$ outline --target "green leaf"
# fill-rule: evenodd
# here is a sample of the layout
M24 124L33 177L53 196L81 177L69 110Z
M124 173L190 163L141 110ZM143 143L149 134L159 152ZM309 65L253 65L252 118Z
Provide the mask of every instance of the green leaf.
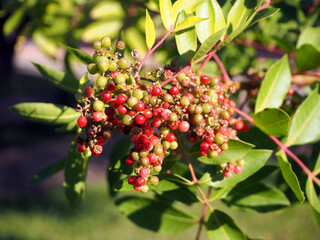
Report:
M258 12L253 19L250 24L249 27L260 21L264 19L266 19L272 16L280 10L280 8L279 8L270 7L266 8Z
M313 46L319 51L320 51L320 27L309 27L302 31L302 32L298 39L297 44L297 49L298 49L304 45L307 44L309 44Z
M246 179L250 176L257 172L260 168L262 168L273 152L269 150L252 150L246 154L243 158L244 159L246 164L243 167L241 174L234 174L230 177L226 178L225 179L221 173L219 176L214 176L212 180L208 185L218 188L226 187L234 185Z
M216 189L212 195L210 196L209 201L213 201L226 198L231 190L234 188L234 185L231 186L217 189Z
M81 50L73 48L63 44L61 44L67 51L76 57L82 62L86 64L94 63L94 61L92 57L93 56L91 56L87 53Z
M194 62L200 59L208 53L214 46L219 40L225 32L225 28L221 29L219 31L215 33L205 40L193 57L192 60L192 62Z
M144 34L135 27L130 27L123 31L123 36L124 40L131 50L132 49L137 49L141 56L142 56L146 55L147 51L146 45L145 42L145 38Z
M70 74L59 71L47 66L34 63L33 64L41 74L44 77L54 84L58 87L66 91L74 94L75 93L80 92L79 87L79 83L77 79L75 78Z
M271 108L261 111L254 115L254 124L265 133L268 135L271 135L276 137L285 136L288 134L289 128L290 118L288 114L282 110L277 108Z
M309 44L305 44L299 48L296 52L296 65L298 69L298 72L305 72L316 68L320 66L320 51L316 49L313 45Z
M11 15L5 22L3 26L3 31L4 35L8 36L9 35L22 24L26 16L26 9L22 7L20 7L12 14Z
M319 197L316 192L312 179L308 178L306 184L306 194L309 202L313 209L319 213L320 215L320 201Z
M74 120L68 123L56 128L55 131L55 132L60 133L70 132L74 132L76 133L79 128L79 126L77 124L77 119L74 119Z
M278 161L281 171L283 177L293 192L301 204L302 203L303 203L305 199L305 197L303 192L301 189L300 184L296 175L293 171L290 163L287 158L286 154L281 150L276 153L276 157L278 158Z
M204 163L209 164L217 164L226 163L228 162L235 161L241 158L247 153L255 146L253 145L240 140L236 140L230 139L228 143L229 147L228 146L228 150L225 151L224 150L222 154L215 158L210 158L203 156L199 157L198 160Z
M172 11L173 17L173 19L175 22L179 14L183 11L187 13L188 14L192 13L192 12L196 11L196 8L203 3L204 3L205 0L177 0L173 5Z
M234 31L244 23L245 23L250 16L258 9L261 4L261 0L253 0L249 1L245 0L237 0L232 6L232 7L229 12L227 17L227 21L228 33L230 33Z
M39 29L36 29L32 34L32 38L33 40L36 44L44 53L53 58L55 58L59 48L58 45L53 38L49 37L43 30Z
M180 186L179 188L172 190L160 192L162 191L158 191L157 186L154 187L154 188L154 190L160 194L161 192L161 195L157 195L157 198L164 198L166 202L171 201L178 201L188 205L192 205L194 203L199 202L199 200L195 193L189 189L192 187L185 188L187 187L182 187ZM194 191L197 191L197 189L194 189Z
M320 228L320 213L318 213L313 207L312 209L313 215L316 222L319 228Z
M115 18L112 19L107 21L105 20L94 21L94 22L88 25L83 29L82 36L82 40L86 42L90 43L97 40L97 39L101 39L106 33L111 38L115 38L119 35L121 28L123 24L119 19Z
M48 124L53 125L66 124L75 120L81 115L73 109L67 106L50 103L42 103L30 102L28 103L20 103L10 107L10 110L16 114L30 121Z
M289 61L287 55L284 55L281 60L272 65L266 74L258 93L257 99L255 107L255 114L267 108L276 108L281 106L291 84L291 74Z
M236 187L229 193L227 198L223 199L223 202L227 204L230 207L238 210L252 212L265 212L274 211L286 207L290 205L290 203L283 192L276 188L268 186L264 184L260 183L255 183L257 184L252 185L248 188L244 189L240 191Z
M196 16L198 16L204 18L210 18L196 25L196 31L200 42L203 43L211 36L220 30L226 27L225 19L222 10L220 6L216 0L207 0L197 8L196 12Z
M57 161L54 162L43 169L33 176L32 181L31 179L30 184L36 184L40 183L57 173L61 171L65 168L66 158L62 158Z
M289 146L296 145L300 145L305 144L316 141L320 138L320 130L319 126L320 118L320 102L319 85L313 91L303 102L298 108L292 120L286 144Z
M195 51L197 47L197 40L196 36L195 27L192 27L185 30L180 31L175 34L175 39L176 41L179 54L181 55L189 51L190 50ZM177 24L181 23L186 19L188 18L187 14L183 11L179 14L177 21Z
M242 232L238 225L235 223L231 217L221 211L217 210L214 210L210 215L207 222L207 233L210 240L225 239L240 240L247 240L247 239L246 235Z
M92 9L90 12L90 17L93 19L101 19L120 18L125 17L125 12L122 7L121 2L115 1L100 1L95 4L94 4Z
M263 132L258 128L256 127L250 127L249 132L245 133L244 132L240 132L238 133L238 137L244 141L249 142L252 144L254 144L256 149L268 149L273 150L277 148L278 146Z
M76 141L72 141L69 152L66 158L66 164L64 176L65 176L65 180L63 184L65 189L65 193L71 207L74 208L78 207L81 202L85 196L85 181L86 177L89 158L85 158L82 154L77 151L77 145Z
M166 29L169 30L171 26L175 25L174 24L175 19L173 19L172 4L171 0L159 0L160 12L161 17L162 21L163 24Z
M181 23L177 24L173 31L176 32L187 29L194 26L203 21L207 19L205 18L195 16L191 16L189 17L183 21Z
M139 197L125 197L120 199L115 202L120 211L126 215L132 222L139 226L159 233L172 234L182 231L189 227L198 222L198 218L175 207L163 201L159 201L151 199Z
M89 73L87 72L80 78L79 83L79 87L81 91L82 92L83 92L85 88L91 85L91 81L89 77Z
M146 41L148 49L151 49L155 42L156 37L155 33L155 29L153 21L149 14L148 10L146 8L146 16L145 27L145 31Z

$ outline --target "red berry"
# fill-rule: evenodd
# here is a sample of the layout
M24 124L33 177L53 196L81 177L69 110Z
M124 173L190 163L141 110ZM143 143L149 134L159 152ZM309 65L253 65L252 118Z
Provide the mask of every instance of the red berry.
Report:
M79 117L77 121L78 126L81 127L85 127L87 124L87 118L85 117Z
M223 94L218 94L218 102L224 102L225 97L224 96Z
M294 94L294 89L290 87L288 90L288 95L291 96Z
M157 87L159 86L154 86L152 89L152 95L157 96L161 95L161 88Z
M122 95L118 95L117 100L119 103L119 104L123 104L127 101L127 97L125 95L121 94Z
M125 114L127 113L127 109L124 105L120 105L120 107L119 105L117 109L119 113L124 115Z
M137 103L136 104L134 107L134 109L138 112L143 111L145 109L145 105L144 102L141 101Z
M128 182L130 185L134 185L136 181L136 177L135 176L131 176L128 178Z
M226 170L226 169L223 171L223 175L226 177L231 177L232 176L232 172Z
M149 136L153 135L154 131L152 127L148 126L146 127L142 127L144 128L142 129L144 134L148 136ZM150 124L146 121L145 120L145 125L147 123L148 125Z
M139 192L140 191L143 189L143 186L138 185L140 184L134 183L133 187L134 189L135 190Z
M106 103L107 103L112 99L112 95L111 92L107 91L106 91L102 93L103 102Z
M103 136L98 136L97 139L97 143L95 144L100 145L104 145L105 144L105 140Z
M87 148L85 145L79 144L77 148L77 151L80 152L84 152Z
M143 177L140 177L136 179L136 184L140 186L141 186L145 185L146 181Z
M114 108L110 107L107 107L105 110L105 114L109 116L111 116L115 114L115 112Z
M164 112L164 108L159 106L157 107L155 107L153 111L153 114L156 116L160 115L162 112L163 110Z
M101 121L103 117L103 113L101 112L94 112L93 115L93 120L97 122L100 122Z
M112 71L110 74L111 79L112 78L115 78L118 74L120 72L116 71Z
M92 150L92 155L97 156L98 156L102 153L103 149L104 148L100 145L95 145Z
M148 136L146 135L140 135L139 138L139 142L141 143L145 143L149 141L148 138Z
M86 87L84 90L84 96L90 98L88 97L92 97L94 94L94 90L90 87Z
M156 136L154 135L150 137L149 140L154 146L157 145L158 141L159 143L159 138Z
M210 78L206 75L202 75L200 81L201 79L201 83L204 84L208 84L210 82Z
M172 133L168 133L166 136L166 140L171 143L172 142L175 140L175 135Z
M135 116L136 114L136 112L131 110L127 113L131 116Z
M249 130L249 125L248 124L244 124L243 128L242 129L243 132L248 132Z
M221 126L219 130L220 133L224 135L228 135L229 133L228 128L225 126Z
M149 160L149 164L150 163L152 164L155 163L157 156L153 153L149 153L147 156Z
M111 92L114 92L116 90L116 86L115 83L111 82L113 83L109 83L107 86L107 90Z
M152 117L153 115L152 111L149 109L144 109L143 115L148 119Z
M240 174L242 171L242 166L240 165L236 165L235 167L234 165L234 170L233 170L235 174Z
M202 149L206 151L209 150L210 145L208 144L210 143L204 142L203 142L200 144L201 148Z
M236 103L232 100L229 101L229 106L233 108L237 107L236 106Z
M143 143L143 146L144 150L149 151L151 151L152 150L154 146L153 145L150 141Z
M234 165L230 163L229 163L226 168L227 171L233 172L234 168Z
M130 155L126 160L126 162L128 165L132 165L134 161Z
M174 122L169 122L168 125L172 130L176 130L179 126L180 125L180 121L178 120Z
M179 94L179 88L175 86L173 86L170 90L170 94L175 95Z
M153 128L154 127L158 127L162 124L162 120L159 118L154 118L153 122L152 123Z
M147 177L149 177L149 169L147 168L141 168L139 172L140 176L144 178Z
M111 103L113 108L118 108L119 105L120 107L121 103L117 100L113 100L112 103Z
M208 151L206 150L200 149L199 151L200 155L205 156L209 155L208 154Z
M205 140L207 143L212 144L215 140L215 138L211 135L210 135L206 137Z
M189 100L191 104L194 100L194 95L190 93L186 93L185 95Z
M187 132L189 130L190 126L190 124L186 121L182 121L179 126L179 130L182 132Z
M244 126L244 124L242 120L237 120L239 121L235 122L234 127L238 130L242 130Z
M146 120L146 118L141 114L137 115L135 118L135 122L140 125L144 124Z

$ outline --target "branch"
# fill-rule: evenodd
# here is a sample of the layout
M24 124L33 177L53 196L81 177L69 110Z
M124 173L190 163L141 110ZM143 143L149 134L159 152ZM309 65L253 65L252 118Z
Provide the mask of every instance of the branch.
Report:
M279 141L276 137L269 135L269 138L275 142L280 148L282 150L294 160L302 169L308 176L310 178L318 185L320 185L320 180L306 167L302 161L283 144ZM236 108L235 107L235 112L236 112L240 115L246 119L252 124L254 124L253 119L253 118L240 110Z
M189 65L183 68L172 76L172 77L166 80L159 85L162 87L173 80L175 78L183 72L190 67Z
M152 48L148 50L147 54L143 59L140 64L134 76L135 80L137 78L142 67L146 61L157 48L167 39L169 35L173 32L174 26L171 26L169 30L167 32L165 36Z
M208 209L207 205L204 205L203 208L201 216L199 223L199 226L196 237L196 240L199 240L200 238L200 236L203 224L205 223L205 217ZM207 199L209 198L211 193L212 187L209 187L208 192L206 197Z
M232 82L232 81L229 76L223 64L219 58L214 51L213 53L212 51L212 56L216 62L220 69L222 73L224 79L227 84L231 82Z

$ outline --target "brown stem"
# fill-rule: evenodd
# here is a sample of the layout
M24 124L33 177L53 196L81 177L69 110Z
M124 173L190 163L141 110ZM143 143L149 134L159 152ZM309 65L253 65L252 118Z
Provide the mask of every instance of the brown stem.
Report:
M202 231L202 226L203 226L205 222L205 218L208 210L208 206L204 204L201 216L199 223L199 227L196 235L196 240L199 240L200 239L201 229ZM212 187L209 187L208 192L206 197L207 199L209 198L211 193Z
M269 138L273 140L280 148L282 150L294 160L302 169L308 176L310 178L318 185L320 185L320 181L304 164L296 155L289 150L287 146L281 143L276 137L269 135ZM236 112L240 115L245 118L252 124L254 124L253 119L252 117L251 117L247 114L236 108L235 107L235 112Z

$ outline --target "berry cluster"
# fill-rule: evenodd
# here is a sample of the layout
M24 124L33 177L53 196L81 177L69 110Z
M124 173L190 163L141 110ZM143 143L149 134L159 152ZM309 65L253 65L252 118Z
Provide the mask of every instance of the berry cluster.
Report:
M246 125L240 119L236 119L231 116L234 112L235 103L228 98L230 93L234 93L237 89L236 85L228 85L220 81L218 77L211 79L200 70L194 72L190 67L173 79L173 75L180 70L173 64L165 66L164 70L156 68L152 71L145 72L145 80L150 84L142 84L141 79L134 79L130 73L137 68L139 62L136 60L136 64L130 64L126 58L121 57L120 51L125 48L125 44L120 40L116 45L117 51L112 54L111 39L104 36L100 41L96 41L93 45L96 51L93 56L95 63L88 64L88 72L96 77L95 83L91 86L87 86L82 93L76 96L79 103L77 109L81 114L77 123L82 130L77 139L79 152L83 152L84 156L88 157L92 155L99 156L103 150L103 146L112 136L112 132L115 128L127 135L131 135L134 146L130 151L126 163L133 166L134 175L129 177L128 181L136 191L148 192L148 184L157 185L159 181L158 177L151 174L161 172L161 166L166 155L178 150L177 134L185 133L191 142L201 141L200 155L212 158L218 157L224 151L228 149L228 139L237 139L237 130L247 131ZM231 176L232 172L239 174L242 170L241 165L228 164L223 172L226 177ZM132 56L136 59L137 53L134 49ZM164 81L171 83L162 87Z

